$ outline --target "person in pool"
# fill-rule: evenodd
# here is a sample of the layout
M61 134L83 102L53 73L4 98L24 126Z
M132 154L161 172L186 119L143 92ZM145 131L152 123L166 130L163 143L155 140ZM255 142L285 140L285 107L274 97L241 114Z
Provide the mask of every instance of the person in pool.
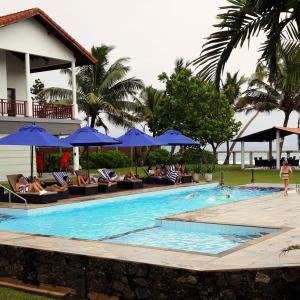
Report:
M189 194L183 198L193 198L197 196L198 194L199 196L199 192L196 192Z
M282 177L284 184L284 196L288 196L289 180L289 173L293 173L293 172L287 161L284 161L283 165L280 170L280 174L279 175L281 179Z

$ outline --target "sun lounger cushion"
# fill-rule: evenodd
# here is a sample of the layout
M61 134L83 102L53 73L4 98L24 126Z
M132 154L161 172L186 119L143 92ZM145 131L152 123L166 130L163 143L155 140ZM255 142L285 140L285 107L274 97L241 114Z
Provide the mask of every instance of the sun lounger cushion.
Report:
M60 186L62 186L66 183L65 182L63 178L66 176L68 176L67 172L53 172L52 174L55 179L56 179Z

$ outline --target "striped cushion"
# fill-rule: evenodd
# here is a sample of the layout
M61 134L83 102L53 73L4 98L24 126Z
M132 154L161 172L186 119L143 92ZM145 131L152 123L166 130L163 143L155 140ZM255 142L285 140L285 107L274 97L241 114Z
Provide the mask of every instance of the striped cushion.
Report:
M178 172L173 164L169 169L166 176L169 180L175 183L178 176Z
M109 170L108 170L104 168L103 169L99 169L97 170L101 177L106 180L111 180L111 177L109 175Z
M65 182L63 178L63 177L68 176L67 172L53 172L52 174L53 176L61 186L63 186Z

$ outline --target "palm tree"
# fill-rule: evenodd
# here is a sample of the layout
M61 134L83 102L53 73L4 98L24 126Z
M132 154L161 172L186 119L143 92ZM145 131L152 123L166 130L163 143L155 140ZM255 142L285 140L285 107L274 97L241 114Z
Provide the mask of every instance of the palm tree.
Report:
M103 127L107 133L108 128L105 122L105 116L108 121L117 126L130 127L133 123L141 120L135 115L139 110L138 104L129 100L129 97L135 97L138 91L144 87L142 81L133 77L128 78L127 75L131 68L127 65L129 58L121 58L110 64L108 56L114 48L110 46L102 45L99 47L92 47L91 52L98 62L93 65L79 67L76 74L77 86L77 95L79 110L84 112L86 116L86 120L90 120L90 127L94 126ZM44 90L43 93L49 100L71 101L72 97L72 90L53 87ZM71 87L71 73L70 69L66 69L61 72L69 76L69 84Z
M143 89L140 94L139 98L135 100L139 108L140 107L141 107L140 112L138 115L141 119L145 121L145 124L143 129L145 132L145 127L152 118L154 113L157 108L161 103L163 100L164 95L164 91L155 89L151 86L148 86ZM155 136L157 132L153 132L153 136Z
M290 116L293 111L300 112L300 82L294 79L299 77L300 51L300 47L298 50L287 53L281 52L281 57L277 58L276 65L278 72L272 82L271 82L265 78L270 78L271 69L267 66L260 63L258 67L259 71L250 82L249 87L245 93L245 96L241 97L236 104L237 110L242 110L246 112L256 111L256 115L260 112L270 112L274 110L282 111L284 115L283 127L287 127ZM283 142L281 144L281 149L282 151ZM264 74L263 79L262 74Z
M200 74L206 79L214 81L219 89L220 83L221 75L228 60L233 50L238 47L242 47L246 41L250 43L251 39L261 33L265 33L266 39L260 49L262 53L261 60L267 63L271 72L271 77L276 76L277 70L276 58L281 49L277 47L281 42L285 51L293 49L299 45L300 37L300 0L227 0L229 5L221 8L221 12L218 16L219 23L214 26L219 30L210 35L207 42L204 44L201 56L194 60L194 64L202 67Z
M238 98L241 94L241 87L247 82L247 78L244 76L239 77L238 72L236 72L233 74L227 72L225 81L223 82L222 80L222 91L226 96L228 100L230 105L235 109L235 104ZM226 142L227 149L227 153L226 157L224 161L224 164L228 164L232 150L234 149L235 143L235 141L229 148L229 141Z

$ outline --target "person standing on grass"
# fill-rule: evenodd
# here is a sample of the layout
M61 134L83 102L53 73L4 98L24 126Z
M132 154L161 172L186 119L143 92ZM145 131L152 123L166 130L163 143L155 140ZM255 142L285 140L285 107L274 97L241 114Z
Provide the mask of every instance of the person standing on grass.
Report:
M38 175L39 178L41 178L43 174L44 164L44 155L42 151L40 150L38 150L36 154L36 163Z
M283 166L281 167L279 176L283 179L284 185L284 196L288 196L289 180L289 173L293 173L292 169L290 167L287 161L284 161Z
M60 171L64 171L66 172L68 171L69 159L69 152L66 148L64 151L63 149L63 153L62 156L60 160Z

